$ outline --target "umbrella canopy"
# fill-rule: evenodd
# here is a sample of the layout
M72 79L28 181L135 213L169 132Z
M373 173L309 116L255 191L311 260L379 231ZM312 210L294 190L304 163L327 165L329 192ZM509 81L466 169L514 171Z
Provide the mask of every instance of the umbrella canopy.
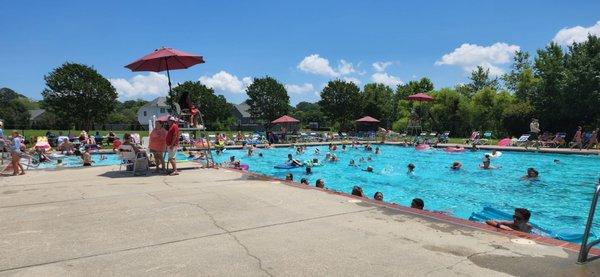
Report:
M171 83L169 70L181 69L185 69L197 64L205 63L202 56L190 54L176 49L162 47L147 55L125 66L127 68L133 71L149 71L156 72L167 71L169 90L171 93Z
M414 101L418 101L427 102L435 100L430 96L424 93L416 93L418 94L411 95L407 98L410 100Z
M355 122L360 123L379 123L380 121L372 117L368 116L365 116L357 120L355 120Z
M185 69L194 65L204 63L203 57L198 55L191 54L175 49L163 47L125 66L127 68L133 71L148 71L159 72L168 70Z
M294 118L287 115L285 115L271 122L273 124L290 123L299 123L300 121Z
M498 143L499 146L506 146L510 145L511 141L511 139L509 138L505 138L501 140Z

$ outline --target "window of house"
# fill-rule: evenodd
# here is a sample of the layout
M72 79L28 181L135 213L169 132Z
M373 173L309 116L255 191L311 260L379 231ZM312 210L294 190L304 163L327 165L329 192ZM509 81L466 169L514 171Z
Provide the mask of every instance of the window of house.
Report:
M165 108L160 108L160 113L165 113L166 112Z
M147 116L147 111L143 111L143 116Z

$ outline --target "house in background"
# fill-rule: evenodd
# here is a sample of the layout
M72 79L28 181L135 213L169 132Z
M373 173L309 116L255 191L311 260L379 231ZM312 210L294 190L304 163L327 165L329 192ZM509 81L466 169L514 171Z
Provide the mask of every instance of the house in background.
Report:
M149 120L151 120L153 116L157 117L168 114L168 110L169 106L166 103L166 97L157 97L157 98L147 103L138 110L137 116L139 124L148 129Z
M30 126L36 126L39 121L40 120L41 120L45 112L45 109L32 109L34 110L29 110L30 115L30 119L29 120Z
M260 131L264 130L263 124L255 120L251 115L249 111L250 107L245 101L233 106L233 114L236 120L236 125L231 128L235 130L246 131Z

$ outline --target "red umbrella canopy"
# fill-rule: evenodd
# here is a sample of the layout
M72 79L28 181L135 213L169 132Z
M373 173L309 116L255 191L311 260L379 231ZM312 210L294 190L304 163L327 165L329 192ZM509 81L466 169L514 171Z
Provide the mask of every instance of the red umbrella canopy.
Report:
M271 122L272 124L289 123L299 123L300 121L294 118L287 115L285 115Z
M369 116L365 116L355 121L355 122L360 123L379 123L380 121L374 118Z
M127 68L133 71L148 71L159 72L167 70L183 69L188 68L194 65L204 63L203 57L201 56L188 53L171 48L163 47L125 66Z
M430 96L424 93L416 93L418 94L411 95L407 98L410 100L416 101L420 101L427 102L435 100Z

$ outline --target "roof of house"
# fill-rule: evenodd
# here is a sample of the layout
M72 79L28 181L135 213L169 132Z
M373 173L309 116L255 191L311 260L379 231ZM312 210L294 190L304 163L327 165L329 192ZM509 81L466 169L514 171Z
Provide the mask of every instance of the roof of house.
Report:
M45 111L45 109L35 109L33 110L29 110L30 114L30 120L34 120L38 117L42 115Z
M153 100L145 104L142 108L149 107L168 107L167 103L166 102L166 97L158 97Z
M251 116L251 114L249 112L250 107L246 102L242 102L242 103L235 105L234 106L244 118L250 118Z

